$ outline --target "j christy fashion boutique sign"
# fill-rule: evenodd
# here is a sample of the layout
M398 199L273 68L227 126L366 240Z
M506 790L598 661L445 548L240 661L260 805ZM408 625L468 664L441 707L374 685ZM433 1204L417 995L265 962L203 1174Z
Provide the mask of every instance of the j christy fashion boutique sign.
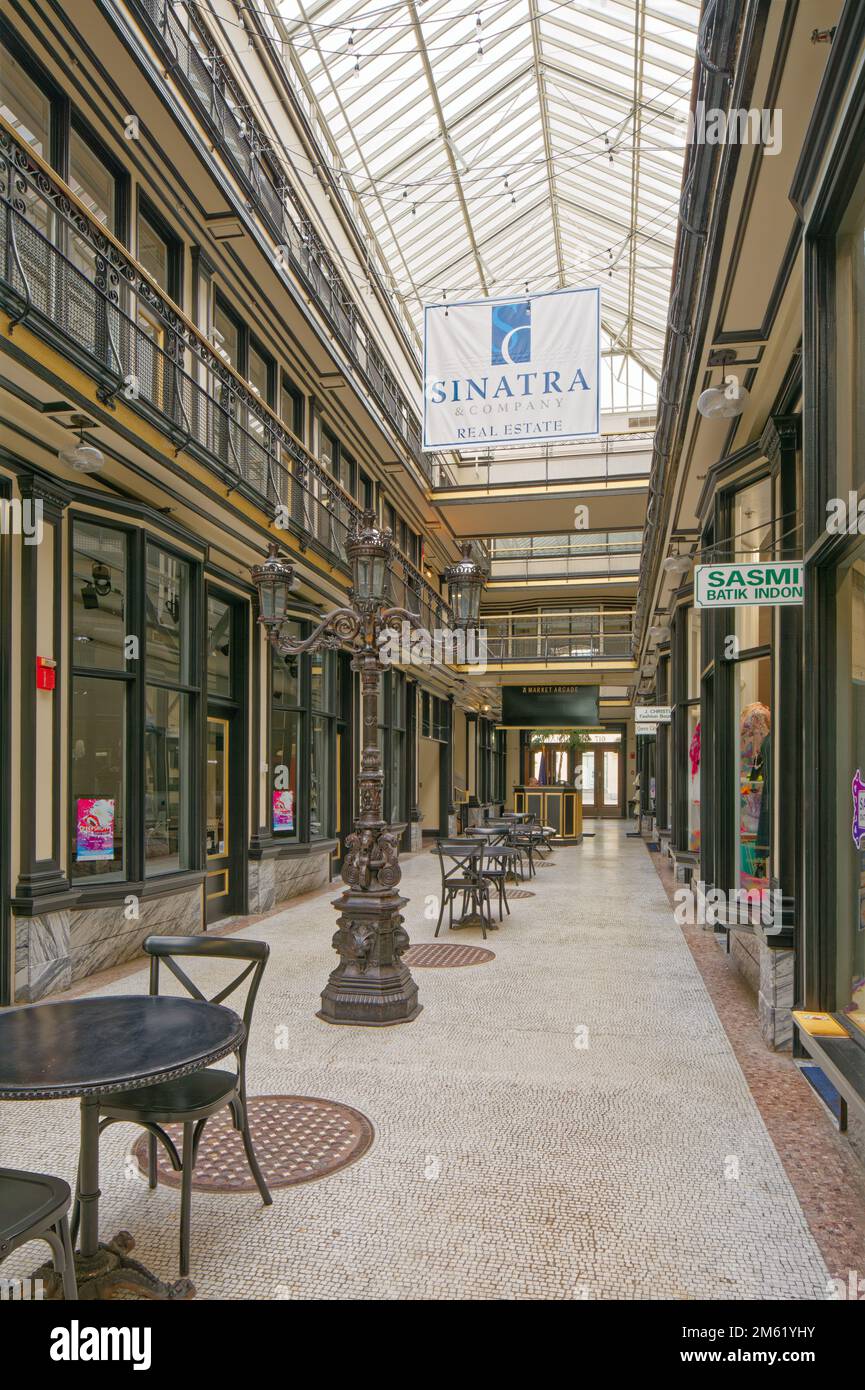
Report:
M596 287L537 294L518 300L481 300L425 306L424 371L424 448L430 450L476 444L515 443L565 440L598 433L600 425L600 292Z

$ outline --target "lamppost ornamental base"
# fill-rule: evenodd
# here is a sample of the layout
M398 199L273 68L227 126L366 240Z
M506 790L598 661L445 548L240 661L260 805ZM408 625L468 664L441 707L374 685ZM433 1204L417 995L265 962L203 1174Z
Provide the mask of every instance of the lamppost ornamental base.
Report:
M330 1023L366 1026L388 1026L413 1020L422 1011L417 999L418 990L410 971L400 958L410 943L401 912L407 901L395 892L371 893L349 888L333 904L340 914L333 944L340 957L340 963L331 974L321 997L323 1006L316 1016Z

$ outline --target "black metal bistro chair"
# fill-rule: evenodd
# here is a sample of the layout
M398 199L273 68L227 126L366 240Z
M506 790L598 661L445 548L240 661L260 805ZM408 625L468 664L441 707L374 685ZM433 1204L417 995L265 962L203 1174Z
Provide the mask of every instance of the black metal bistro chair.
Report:
M51 1176L0 1167L0 1263L18 1247L32 1240L44 1240L51 1248L55 1270L62 1280L65 1300L78 1300L73 1251L67 1217L72 1199L70 1187L64 1180Z
M535 817L530 824L532 829L536 832L537 849L545 851L545 857L552 853L554 846L554 842L557 832L555 827L544 824Z
M507 875L509 871L507 848L501 843L488 843L482 851L481 862L481 870L482 876L493 884L498 894L499 921L502 922L505 910L510 916L510 908L507 897L506 885ZM497 850L504 851L497 855Z
M238 1072L207 1068L175 1079L108 1095L100 1103L100 1133L111 1124L121 1122L136 1123L148 1131L148 1185L153 1190L157 1185L156 1140L164 1145L173 1169L181 1173L180 1276L189 1274L190 1223L192 1177L201 1135L210 1116L228 1105L236 1128L241 1134L249 1167L265 1206L273 1202L255 1154L249 1126L245 1070L246 1054L255 1000L271 948L264 942L196 936L189 937L149 936L143 946L150 957L150 994L159 994L159 969L161 961L194 998L205 1000L205 996L173 958L178 956L247 961L247 967L209 1001L220 1004L249 978L243 1013L246 1035L237 1055ZM181 1154L163 1126L174 1122L183 1126ZM77 1233L79 1204L77 1197L72 1229Z
M520 874L521 878L525 878L522 856L525 854L528 865L528 877L531 878L535 874L534 855L537 843L537 838L533 832L530 824L521 823L513 825L507 842L519 850Z
M490 901L490 880L482 873L482 854L484 842L481 838L437 840L434 850L439 859L441 874L441 900L439 916L434 936L438 936L446 905L449 911L449 928L453 928L453 905L455 898L462 896L462 916L466 915L467 904L471 904L472 910L479 916L484 940L487 933L487 924L492 928Z

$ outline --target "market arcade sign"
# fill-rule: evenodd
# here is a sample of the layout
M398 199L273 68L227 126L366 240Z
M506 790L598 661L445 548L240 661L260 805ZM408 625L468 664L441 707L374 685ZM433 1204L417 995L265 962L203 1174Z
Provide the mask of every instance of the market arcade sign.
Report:
M721 608L741 606L771 606L803 603L804 567L802 561L777 561L753 564L704 564L695 567L694 590L694 607L699 608Z
M563 729L575 727L597 727L599 723L599 686L573 684L541 685L502 686L502 715L500 727L551 729Z

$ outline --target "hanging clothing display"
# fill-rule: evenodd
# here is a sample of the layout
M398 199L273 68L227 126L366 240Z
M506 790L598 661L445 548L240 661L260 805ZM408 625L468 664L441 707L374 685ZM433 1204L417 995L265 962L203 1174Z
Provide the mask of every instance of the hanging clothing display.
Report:
M740 723L740 761L739 834L740 856L739 872L741 888L768 888L767 862L768 858L768 818L771 814L770 789L767 797L767 780L771 745L769 741L771 718L770 709L758 701L754 701L743 708ZM760 830L764 800L766 820L762 834Z

